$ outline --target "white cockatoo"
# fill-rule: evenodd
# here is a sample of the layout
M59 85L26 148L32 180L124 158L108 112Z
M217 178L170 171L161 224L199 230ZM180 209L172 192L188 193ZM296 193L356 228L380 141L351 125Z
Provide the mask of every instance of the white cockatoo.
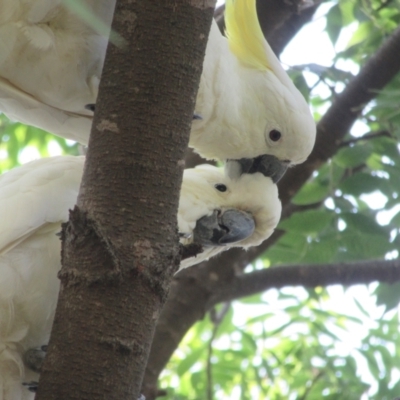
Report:
M274 166L274 181L278 180L289 165L303 162L312 150L315 140L316 128L308 106L304 98L296 88L263 36L258 20L255 0L227 0L225 17L227 38L221 34L214 20L211 27L196 104L189 145L205 158L224 160L250 159L266 154L276 157L280 162ZM0 0L0 109L12 119L47 130L55 134L87 144L89 137L93 112L105 55L107 40L72 10L68 5L72 0ZM114 0L83 0L79 3L98 21L109 28L115 4ZM228 168L228 174L235 178L235 169Z
M84 157L61 156L37 160L0 175L0 394L0 400L33 399L33 394L20 383L38 381L36 354L43 353L39 347L48 343L60 285L56 275L60 268L60 257L61 243L56 234L61 230L61 223L68 220L68 210L73 208L77 198L84 166ZM271 234L279 221L281 209L276 186L271 180L260 173L244 174L238 179L233 180L224 174L223 169L206 165L184 171L178 214L178 225L182 244L197 243L203 245L203 252L194 257L182 261L181 268L196 264L232 246L248 247L259 244Z

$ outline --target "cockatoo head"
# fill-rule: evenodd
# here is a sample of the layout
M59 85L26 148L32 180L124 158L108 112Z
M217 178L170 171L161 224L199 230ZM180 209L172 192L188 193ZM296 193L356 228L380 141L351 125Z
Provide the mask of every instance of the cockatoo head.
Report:
M223 169L207 165L202 165L192 169L185 170L180 199L178 218L178 223L181 233L187 236L189 242L196 242L205 247L229 247L234 246L246 248L252 246L257 245L271 235L279 221L281 212L281 204L279 200L277 188L270 179L260 173L248 174L242 174L239 179L232 179L225 175Z
M226 30L230 51L236 56L240 80L240 84L246 86L241 89L242 96L239 108L236 112L247 125L237 123L237 128L247 132L235 132L236 136L242 135L248 138L247 143L241 143L243 150L243 158L250 158L266 154L276 157L283 165L284 171L288 165L303 163L311 152L315 142L316 132L316 126L306 101L290 79L264 37L258 21L255 0L227 0L225 14Z

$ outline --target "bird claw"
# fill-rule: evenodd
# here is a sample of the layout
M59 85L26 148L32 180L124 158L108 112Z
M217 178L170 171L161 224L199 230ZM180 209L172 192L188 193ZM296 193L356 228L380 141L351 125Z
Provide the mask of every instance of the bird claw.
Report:
M22 385L26 387L30 392L36 393L37 391L38 386L38 382L36 381L33 381L29 382L23 382Z
M179 237L183 239L189 239L193 236L192 235L191 233L187 233L179 232Z
M25 365L30 369L34 371L39 373L41 370L42 365L47 353L47 348L48 348L47 344L39 347L35 348L28 349L25 353L23 357Z
M201 115L196 113L194 113L193 116L193 118L191 119L196 120L201 120L203 119Z

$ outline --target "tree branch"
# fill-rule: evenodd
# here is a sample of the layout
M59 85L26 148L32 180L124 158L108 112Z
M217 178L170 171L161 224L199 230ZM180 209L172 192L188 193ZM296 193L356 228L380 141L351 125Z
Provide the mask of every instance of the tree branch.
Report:
M231 281L221 283L217 286L211 287L211 294L206 307L208 309L221 302L225 302L259 293L272 288L278 289L289 286L301 286L309 288L314 288L320 286L324 287L337 284L348 286L358 284L368 284L377 281L391 284L400 281L400 259L394 260L382 260L362 261L358 262L320 265L277 266L252 272L234 277Z
M346 147L352 144L354 144L360 141L364 141L373 139L379 137L387 137L392 138L393 136L389 131L385 130L382 131L372 132L362 135L364 136L357 137L340 142L338 146L339 148L344 147Z
M226 302L218 313L215 308L211 308L210 314L211 320L214 325L213 327L212 334L209 340L207 348L207 361L206 365L207 387L207 400L213 400L214 396L213 395L214 391L212 375L212 360L213 344L218 332L218 329L224 318L230 309L231 305L231 302Z
M274 51L277 55L281 54L284 49L293 38L303 27L305 25L310 22L321 3L320 1L316 1L313 6L300 10L296 12L292 9L290 14L281 25L279 25L271 31L266 29L263 30L264 34L268 33L268 41ZM263 12L270 14L267 7ZM262 21L264 25L267 21ZM260 6L259 10L261 10Z

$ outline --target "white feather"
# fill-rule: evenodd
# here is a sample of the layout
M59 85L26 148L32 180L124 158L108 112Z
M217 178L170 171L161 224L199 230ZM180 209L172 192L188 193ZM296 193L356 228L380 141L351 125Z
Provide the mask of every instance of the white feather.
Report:
M77 199L84 163L84 157L62 156L37 160L10 171L0 177L0 218L1 222L0 237L0 400L34 399L26 388L22 388L21 383L39 379L37 375L23 365L22 357L26 350L46 344L48 341L55 310L59 287L57 276L60 266L60 240L55 234L60 231L60 224L68 219L68 209L72 209ZM184 171L178 216L179 231L190 235L191 239L182 239L182 243L190 243L197 220L206 215L211 215L214 210L234 208L250 212L256 222L256 230L250 238L234 244L245 248L258 244L270 235L278 222L281 209L276 186L267 178L258 173L253 175L243 175L240 179L233 181L226 177L222 169L209 166L202 166ZM196 264L228 248L224 247L207 248L200 256L182 261L181 268ZM221 193L213 186L218 183L226 184L228 191Z
M59 0L0 0L0 103L0 110L13 119L47 130L55 134L87 144L89 138L92 114L84 105L95 103L106 50L106 39L97 33ZM213 21L207 47L195 111L203 118L193 122L189 145L204 157L212 159L237 159L245 157L252 158L262 154L270 154L294 164L304 162L314 145L316 129L306 101L292 83L281 67L262 71L246 66L231 52L227 41ZM115 0L86 0L82 2L91 10L94 16L110 26ZM277 142L271 142L268 135L272 129L282 132L282 138ZM273 65L277 66L279 62L270 50L267 55Z

